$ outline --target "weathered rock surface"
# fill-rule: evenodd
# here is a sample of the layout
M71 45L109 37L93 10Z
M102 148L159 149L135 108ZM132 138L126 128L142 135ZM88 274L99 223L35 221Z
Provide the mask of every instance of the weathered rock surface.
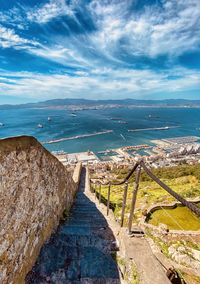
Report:
M192 268L197 270L198 272L200 269L200 252L194 249L190 248L186 246L182 246L176 247L176 245L171 245L168 250L169 252L169 254L173 260L174 260L179 264L185 265Z
M45 149L32 137L25 136L21 137L0 140L0 283L5 284L22 284L27 273L32 267L44 242L50 237L52 230L56 228L63 211L65 209L69 210L72 204L77 187L70 174L60 162Z

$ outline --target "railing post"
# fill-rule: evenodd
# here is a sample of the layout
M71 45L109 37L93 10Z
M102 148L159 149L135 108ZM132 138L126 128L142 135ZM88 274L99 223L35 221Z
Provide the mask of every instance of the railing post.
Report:
M124 217L126 205L127 194L128 186L128 181L126 181L125 184L124 189L123 202L122 206L121 219L121 225L120 223L121 227L123 227L124 221Z
M101 203L101 184L99 184L99 203Z
M89 181L89 185L90 183L89 189L90 187L90 192L93 193L94 191L94 185L90 179Z
M97 186L95 182L94 187L95 201L96 199L96 188Z
M131 204L131 208L129 217L128 226L128 231L129 235L131 233L132 225L132 224L134 213L136 201L138 189L139 187L140 175L141 171L141 167L139 166L137 171L136 174L135 186L133 191Z
M110 200L110 195L111 185L109 182L108 190L107 203L107 217L109 214Z

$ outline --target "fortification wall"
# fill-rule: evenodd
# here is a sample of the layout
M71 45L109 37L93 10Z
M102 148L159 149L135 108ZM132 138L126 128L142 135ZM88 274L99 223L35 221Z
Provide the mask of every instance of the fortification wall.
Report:
M69 210L72 204L79 180L80 173L76 170L76 183L72 178L71 173L67 172L66 168L35 139L32 137L25 136L0 140L0 283L5 284L22 284L27 273L31 269L35 262L41 248L44 243L50 236L52 232L57 226L64 209ZM79 165L79 172L82 166Z

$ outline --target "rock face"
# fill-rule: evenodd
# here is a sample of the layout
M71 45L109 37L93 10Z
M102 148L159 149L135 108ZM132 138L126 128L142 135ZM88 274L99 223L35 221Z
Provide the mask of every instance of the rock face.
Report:
M24 283L25 276L32 267L44 242L49 238L53 230L57 227L60 218L64 209L69 210L73 202L75 193L77 189L77 185L73 180L70 174L61 163L37 142L33 137L24 136L22 137L12 138L0 140L0 283L5 284L19 284Z

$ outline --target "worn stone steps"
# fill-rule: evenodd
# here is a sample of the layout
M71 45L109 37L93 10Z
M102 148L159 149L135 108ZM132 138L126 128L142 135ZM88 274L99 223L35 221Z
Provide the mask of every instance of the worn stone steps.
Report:
M117 249L115 239L104 217L97 208L95 204L87 197L84 191L85 187L85 173L83 169L81 179L81 183L72 209L68 218L59 228L56 233L42 249L39 257L35 266L27 277L26 284L44 284L48 283L55 284L108 284L120 284L120 278L118 268L111 254L115 253Z

